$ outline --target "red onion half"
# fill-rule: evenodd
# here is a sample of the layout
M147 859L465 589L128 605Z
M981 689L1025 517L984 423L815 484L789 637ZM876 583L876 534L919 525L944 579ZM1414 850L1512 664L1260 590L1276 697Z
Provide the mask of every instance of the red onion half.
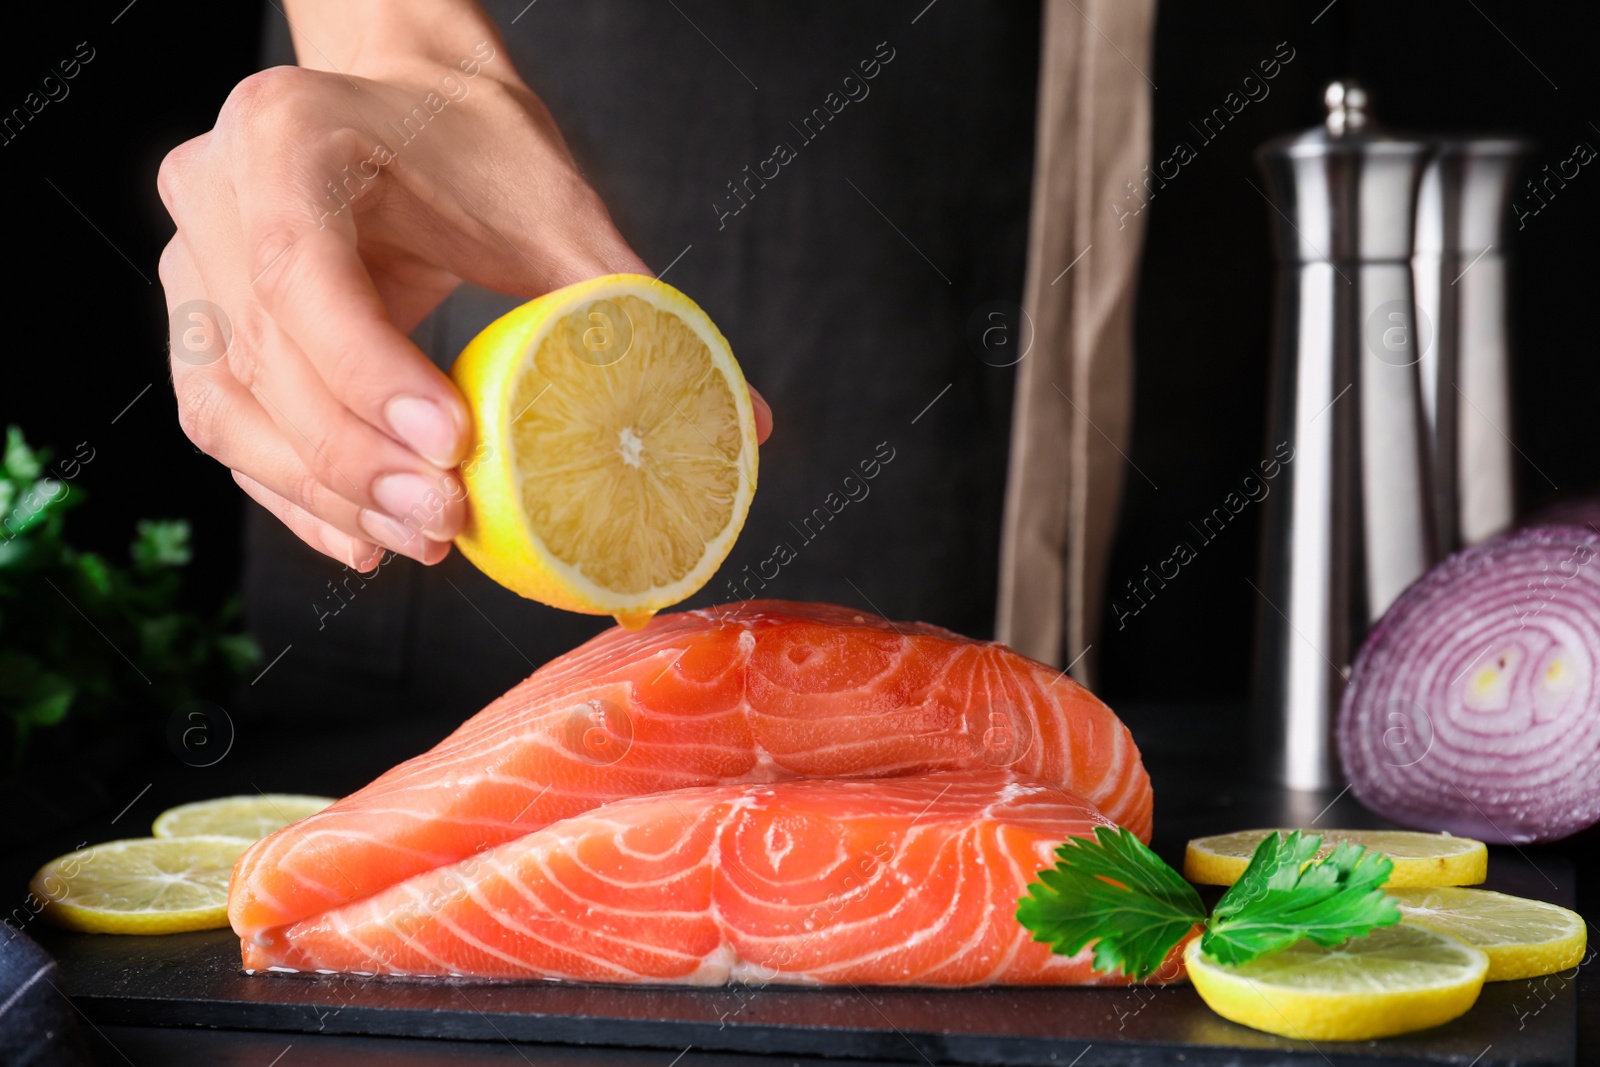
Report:
M1352 791L1365 805L1399 824L1502 843L1522 843L1562 838L1600 821L1600 533L1580 526L1545 526L1518 531L1453 555L1408 588L1373 629L1357 657L1343 698L1338 729L1339 751Z

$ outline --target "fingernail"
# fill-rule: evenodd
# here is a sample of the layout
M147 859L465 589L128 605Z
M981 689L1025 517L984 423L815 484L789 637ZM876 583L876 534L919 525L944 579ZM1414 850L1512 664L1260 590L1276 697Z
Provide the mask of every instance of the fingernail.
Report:
M358 516L358 524L371 540L384 547L419 561L426 550L426 542L389 517L369 509L363 509Z
M401 523L408 532L427 534L438 531L447 502L444 497L427 479L412 473L395 473L377 477L372 486L372 494L379 507L391 517Z
M759 428L764 421L769 433L773 422L771 409L764 397L752 386L748 388L755 416Z
M463 498L458 480L452 475L445 474L445 489L441 490L430 480L417 474L401 472L381 476L374 481L372 488L373 497L381 509L403 526L408 533L418 533L435 542L451 542L457 530L455 503Z
M378 512L364 508L358 515L358 524L372 541L382 547L427 565L438 563L449 554L451 544L440 539L417 535L415 531Z
M327 527L320 531L319 537L328 555L335 559L341 559L348 565L354 566L356 556L360 553L363 543L332 527Z
M400 396L390 400L385 407L385 417L393 433L418 454L440 467L453 467L457 461L460 443L460 435L452 417L441 405L432 400L418 397Z

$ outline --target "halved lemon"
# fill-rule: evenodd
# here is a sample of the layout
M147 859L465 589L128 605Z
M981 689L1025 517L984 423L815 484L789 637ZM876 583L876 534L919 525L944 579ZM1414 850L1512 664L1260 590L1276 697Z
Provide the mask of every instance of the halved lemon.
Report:
M1484 952L1435 931L1403 923L1330 948L1307 940L1244 964L1226 966L1204 955L1198 937L1185 948L1185 965L1194 987L1209 1007L1231 1021L1282 1036L1305 1040L1366 1040L1437 1026L1464 1014L1478 998L1490 962Z
M1587 941L1585 921L1578 914L1556 905L1485 890L1451 887L1393 889L1389 891L1399 905L1405 922L1439 931L1484 951L1489 959L1488 982L1541 976L1576 966L1584 956Z
M332 798L289 794L257 794L226 797L180 805L161 813L154 822L152 832L158 839L191 836L229 836L254 841L321 810L334 802Z
M30 882L30 890L45 903L42 915L59 926L85 932L127 934L161 934L227 927L227 890L234 863L251 842L239 837L195 836L176 838L142 838L103 843L59 857L42 867Z
M527 597L570 611L612 615L631 628L701 589L725 558L744 523L757 481L757 436L753 409L743 375L724 337L700 308L673 287L641 275L610 275L568 286L527 303L492 323L467 346L450 372L475 415L475 451L461 467L473 514L456 542L471 561L497 582Z
M1306 829L1301 832L1323 837L1317 858L1327 856L1340 841L1349 841L1388 856L1394 863L1387 887L1461 885L1481 883L1487 875L1487 851L1483 842L1449 835L1404 831ZM1242 875L1256 846L1269 834L1283 831L1262 829L1191 839L1186 848L1183 874L1189 880L1200 884L1231 885Z

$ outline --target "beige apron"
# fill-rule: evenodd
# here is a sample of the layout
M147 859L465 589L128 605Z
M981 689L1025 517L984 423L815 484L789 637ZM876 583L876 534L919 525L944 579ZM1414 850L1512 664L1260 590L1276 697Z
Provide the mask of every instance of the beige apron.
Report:
M1127 474L1132 378L1132 317L1143 232L1143 213L1128 214L1132 187L1140 187L1149 161L1152 35L1156 0L1044 0L1035 159L1024 307L1033 324L1033 344L1018 368L1000 562L996 639L1056 667L1071 662L1074 677L1089 685L1094 675L1094 651L1122 483Z

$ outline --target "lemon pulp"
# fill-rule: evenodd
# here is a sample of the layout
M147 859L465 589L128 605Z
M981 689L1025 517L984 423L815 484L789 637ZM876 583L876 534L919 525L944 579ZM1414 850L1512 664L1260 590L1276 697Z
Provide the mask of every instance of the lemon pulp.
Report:
M1393 861L1393 871L1386 885L1396 887L1476 884L1483 881L1487 873L1487 850L1482 842L1450 835L1402 831L1308 829L1301 832L1319 834L1323 840L1317 856L1327 856L1340 841L1349 841L1385 855ZM1232 885L1243 873L1255 848L1270 833L1290 831L1252 830L1195 839L1187 843L1183 874L1190 880L1201 884Z
M157 838L168 838L201 835L231 836L253 841L317 812L333 803L333 798L286 794L254 794L220 798L181 805L161 813L154 822L152 832Z
M1184 959L1191 982L1210 1008L1227 1019L1259 1030L1302 1040L1365 1040L1433 1027L1460 1016L1476 1002L1488 969L1488 957L1481 951L1435 931L1402 923L1329 948L1307 940L1244 964L1227 966L1204 955L1198 937L1187 946Z
M744 379L725 340L701 310L671 286L643 276L612 275L556 290L498 319L467 347L451 372L474 411L478 448L463 468L473 515L457 544L482 571L521 594L569 610L612 615L624 626L637 629L657 612L700 589L731 549L753 496L757 463L754 416Z
M107 842L59 857L42 867L29 883L33 893L46 903L42 915L59 926L85 932L129 934L161 934L227 927L226 907L232 866L251 842L242 838L219 836L190 836L174 838L145 838Z
M1442 932L1484 951L1490 960L1487 981L1497 981L1535 977L1577 966L1586 950L1586 924L1579 914L1553 904L1490 891L1453 887L1392 889L1390 893L1399 904L1405 922Z

